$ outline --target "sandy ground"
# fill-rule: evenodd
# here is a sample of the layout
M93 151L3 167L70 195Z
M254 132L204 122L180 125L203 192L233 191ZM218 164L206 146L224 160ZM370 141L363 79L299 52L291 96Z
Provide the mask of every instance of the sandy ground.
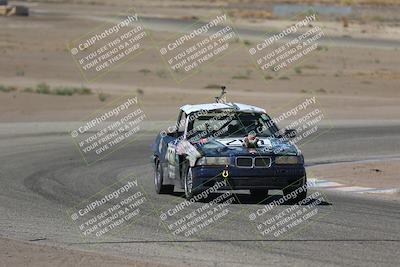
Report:
M377 188L391 188L389 187L400 188L400 180L398 177L398 172L399 160L387 160L383 162L355 163L341 163L322 165L311 168L313 174L322 179L333 180L347 185Z
M138 261L100 254L51 246L35 244L8 239L0 238L0 266L13 266L17 267L28 266L36 267L55 266L124 266L147 267L154 267L169 266L154 263L150 263Z
M118 95L114 95L104 102L99 101L97 95L85 96L64 96L42 95L19 92L13 93L0 93L0 122L6 122L53 121L81 121L93 112L115 99ZM323 123L331 124L336 127L346 123L350 124L360 122L373 125L398 123L398 98L378 97L325 96L315 95L326 115L326 119ZM174 93L166 94L162 93L165 88L151 88L143 96L139 95L139 100L150 120L160 120L175 121L178 114L178 108L187 103L208 103L217 94L218 90L200 90L174 89ZM277 116L294 105L287 102L288 98L293 98L296 103L313 96L305 94L271 93L258 93L234 91L229 93L229 97L233 102L248 103L265 108L271 116ZM130 95L137 95L134 90ZM368 113L368 119L364 115Z
M399 159L392 160L386 160L366 162L356 163L338 163L314 166L309 168L309 174L318 179L322 179L336 182L350 186L357 186L380 189L396 189L400 190L400 181L398 173L399 164ZM374 193L369 195L375 196L400 200L400 192L390 194L380 194Z
M219 89L206 89L211 85L228 85L228 100L256 105L265 108L274 116L288 107L288 99L302 99L315 95L334 126L353 124L357 121L364 125L371 125L379 123L398 124L400 108L400 56L398 49L350 48L333 45L324 50L318 51L299 64L302 72L296 72L293 68L266 81L264 75L256 70L242 44L235 44L236 52L203 69L200 73L178 84L172 79L155 48L110 72L106 78L90 84L84 82L66 47L69 41L89 31L99 25L100 21L92 19L86 15L114 15L132 4L125 2L125 5L59 5L43 3L29 3L36 15L25 18L12 17L6 18L0 17L0 54L0 84L8 86L16 86L19 90L7 93L0 92L0 122L26 122L79 121L107 103L122 93L138 94L140 88L143 92L138 96L150 120L175 120L179 106L189 103L210 102L219 93ZM0 262L6 266L74 266L78 265L101 266L159 266L85 252L35 245L1 238L0 243L1 256ZM398 160L373 163L345 163L314 167L312 171L318 178L331 180L345 184L369 187L400 187L398 173ZM331 36L376 37L387 39L398 39L399 27L392 24L382 26L380 22L366 23L354 22L344 30L340 21L330 21L320 24ZM165 2L136 1L137 6L147 15L187 19L188 16L204 17L213 13L212 3L203 6L175 0L173 5L165 6ZM43 81L52 86L89 86L96 94L87 96L65 96L43 95L21 92L26 87L33 87ZM262 28L269 22L244 20L237 17L236 22L245 26ZM152 31L155 41L165 40L175 34L170 32ZM274 21L268 24L271 28L279 28L289 23L284 21ZM99 91L111 95L104 103L98 97ZM234 79L243 74L246 79ZM63 10L72 12L66 15Z
M179 83L175 82L159 56L157 50L153 48L124 65L113 70L102 80L92 83L83 82L78 70L70 57L66 44L71 40L95 27L99 22L88 17L116 14L126 3L122 1L117 5L110 5L97 1L97 5L85 5L30 3L31 9L46 15L36 15L26 18L13 17L0 19L2 23L0 49L3 53L0 63L2 85L18 87L17 91L8 93L0 92L0 122L80 121L122 93L136 94L150 121L175 121L177 114L177 107L189 103L211 102L219 89L206 89L211 85L223 84L228 86L228 100L256 105L265 108L273 117L289 107L288 99L304 99L311 96L316 96L326 115L325 122L334 126L360 124L399 124L400 92L398 88L400 81L400 58L397 50L347 47L336 47L334 43L327 50L316 51L297 65L301 72L290 69L267 80L254 67L242 44L233 44L235 50L231 55L205 67L197 74ZM374 187L379 185L396 186L396 177L393 171L397 165L395 161L382 166L347 166L337 165L321 166L318 174L330 173L328 178L340 182ZM161 2L148 3L138 0L134 5L145 15L178 18L184 8L189 8L187 14L193 13L196 17L205 17L216 12L212 3L199 4L176 1L166 5ZM387 23L378 27L375 22L343 28L338 21L320 21L319 25L328 35L339 36L345 34L358 38L364 29L363 37L398 38L396 34L400 28ZM65 96L43 95L22 92L25 87L32 87L41 82L45 82L51 86L86 86L93 89L94 94L87 96ZM234 17L236 25L257 28L279 29L292 22L283 20L257 21ZM161 31L151 31L156 42L170 38L173 33ZM71 14L53 13L60 6L70 9ZM109 97L103 102L98 99L98 92L105 92ZM367 170L385 168L382 173ZM234 79L238 75L245 75L246 79Z
M12 17L0 19L2 25L0 47L2 54L0 65L1 70L0 77L1 85L15 86L21 91L27 87L34 87L42 81L52 86L87 86L95 91L110 94L119 94L123 92L135 93L140 89L144 92L140 96L143 105L153 114L152 119L176 119L176 107L189 103L211 102L219 90L205 88L214 85L226 85L228 89L228 100L247 103L262 106L272 113L287 106L287 99L298 99L316 95L332 120L397 120L400 103L400 92L398 88L400 80L400 58L395 49L351 48L330 46L307 57L297 65L299 72L291 68L271 77L267 81L263 73L256 70L244 46L240 43L233 44L234 51L228 56L208 65L197 74L177 84L174 80L154 47L120 67L115 68L102 79L93 83L84 83L82 78L66 47L68 42L96 27L101 21L91 19L86 15L92 10L91 15L115 15L122 9L118 6L102 6L60 5L35 3L31 9L42 13L25 18ZM88 109L104 104L94 97L43 96L19 93L0 93L0 121L59 120L76 120L87 115ZM173 33L157 31L150 32L157 42L172 37ZM74 12L67 15L53 13L61 7L68 8ZM325 27L328 31L334 32L334 22L326 22ZM65 113L63 106L72 107ZM270 28L276 28L278 23L274 22ZM154 7L154 13L162 11ZM387 33L386 36L392 38L393 34ZM288 22L279 22L284 26ZM238 75L246 78L237 79Z

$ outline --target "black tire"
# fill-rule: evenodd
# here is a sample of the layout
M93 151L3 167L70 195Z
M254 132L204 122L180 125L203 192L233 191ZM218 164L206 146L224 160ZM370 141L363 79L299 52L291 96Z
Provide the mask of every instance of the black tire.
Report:
M250 193L252 197L259 199L264 199L268 197L268 189L250 189Z
M172 194L174 191L174 185L163 185L163 170L159 161L157 159L155 163L154 179L155 189L157 194Z
M188 200L189 200L194 196L193 183L192 169L191 168L188 164L185 164L183 167L183 182L185 194L185 198Z
M307 197L307 189L305 190L300 191L302 192L297 193L295 197L293 198L292 196L291 198L287 200L287 204L293 204L293 205L298 203L303 200ZM287 189L283 190L283 195L289 195L293 192L297 190L299 188L290 188L292 189Z

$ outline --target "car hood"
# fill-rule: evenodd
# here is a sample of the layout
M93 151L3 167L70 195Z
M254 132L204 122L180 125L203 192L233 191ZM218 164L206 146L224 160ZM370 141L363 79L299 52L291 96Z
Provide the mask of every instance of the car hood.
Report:
M284 140L277 138L272 137L258 138L257 148L248 148L243 145L244 138L236 137L231 138L223 138L209 139L206 143L202 144L197 144L196 146L199 152L204 156L225 156L248 155L299 155L300 153L299 149L294 145Z

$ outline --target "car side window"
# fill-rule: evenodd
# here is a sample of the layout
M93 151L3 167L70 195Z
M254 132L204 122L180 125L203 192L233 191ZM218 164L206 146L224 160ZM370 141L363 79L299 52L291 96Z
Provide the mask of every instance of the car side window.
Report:
M178 117L177 125L176 126L178 127L176 127L178 135L179 136L183 134L185 130L186 116L187 115L183 112L182 111Z

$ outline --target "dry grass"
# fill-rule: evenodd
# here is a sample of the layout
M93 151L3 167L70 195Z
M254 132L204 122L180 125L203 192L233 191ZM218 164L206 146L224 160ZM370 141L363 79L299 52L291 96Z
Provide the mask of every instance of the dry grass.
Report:
M241 3L245 2L250 4L259 2L265 3L288 4L323 4L346 5L400 5L400 0L222 0L219 2L234 3ZM215 0L205 0L205 2L215 2Z
M273 17L273 16L272 12L265 11L247 10L242 10L237 9L229 11L229 16L235 18L257 19L272 19Z
M220 4L229 3L247 3L250 5L254 3L265 3L288 4L324 4L347 5L400 5L400 0L218 0L220 1L212 0L203 0L202 3L210 3L215 4L216 2ZM122 5L127 5L131 4L131 0L115 0L111 1L105 0L34 0L33 2L56 3L72 3L76 4L99 5L111 5L115 6ZM195 1L179 0L175 0L171 2L170 0L171 4L175 4L180 1L184 4L191 3L189 2L198 3ZM166 1L155 1L151 3L156 5L161 3L162 5L167 6L168 0ZM254 14L257 16L261 16L261 18L266 18L263 16L268 16L268 14L261 14L264 12L260 11L258 14L257 10ZM29 3L33 0L28 0Z

